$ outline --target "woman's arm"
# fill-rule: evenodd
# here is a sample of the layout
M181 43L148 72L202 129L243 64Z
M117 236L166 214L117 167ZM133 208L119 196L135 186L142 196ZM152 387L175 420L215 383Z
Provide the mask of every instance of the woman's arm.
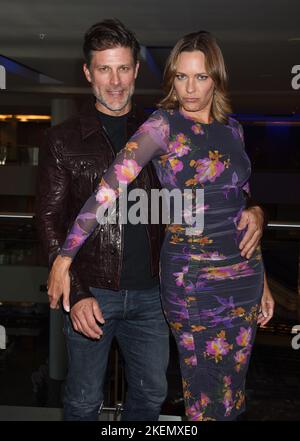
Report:
M62 247L62 251L55 261L52 268L48 281L48 294L50 298L50 308L56 308L60 297L64 292L64 305L68 310L68 288L69 284L68 275L68 271L72 261L83 244L103 218L106 209L112 207L122 190L122 186L130 184L138 175L144 166L154 158L166 153L169 139L169 124L166 116L163 111L159 110L152 114L150 118L142 125L116 157L113 163L103 176L99 185L96 190L85 203L75 221Z
M246 202L246 206L243 212L239 223L237 229L242 230L247 227L247 230L239 246L241 252L241 256L250 259L260 242L265 224L265 218L263 209L259 205L252 203L250 184L248 180L242 187L245 195ZM238 132L242 143L244 151L245 149L244 133L242 125L238 123Z
M261 326L262 326L266 325L273 316L275 303L267 282L266 274L264 271L264 287L263 294L261 302L261 306L259 312L257 323Z

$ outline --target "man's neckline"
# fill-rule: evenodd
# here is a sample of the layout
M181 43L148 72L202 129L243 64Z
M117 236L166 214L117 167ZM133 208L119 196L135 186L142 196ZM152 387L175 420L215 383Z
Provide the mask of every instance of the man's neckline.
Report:
M96 110L99 116L104 118L111 119L120 119L118 120L124 119L129 116L132 112L132 110L131 109L128 113L121 115L113 115L107 114L101 111L99 111L96 107Z

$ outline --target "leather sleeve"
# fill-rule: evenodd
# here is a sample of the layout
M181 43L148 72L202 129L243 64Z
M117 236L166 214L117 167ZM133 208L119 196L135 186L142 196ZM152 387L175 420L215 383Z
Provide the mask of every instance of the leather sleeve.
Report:
M43 143L39 151L39 161L37 187L36 212L36 221L39 239L45 252L48 257L49 268L51 268L53 262L60 251L66 237L68 229L68 211L69 189L71 181L68 171L64 168L61 153L62 140L52 139L51 129L46 132ZM75 269L72 265L70 270L71 276L70 307L83 298L92 297L89 289L84 287Z

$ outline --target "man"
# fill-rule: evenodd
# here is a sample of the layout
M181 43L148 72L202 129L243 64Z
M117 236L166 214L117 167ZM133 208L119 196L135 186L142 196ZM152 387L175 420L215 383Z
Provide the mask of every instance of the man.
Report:
M99 408L103 400L103 384L112 337L116 337L124 358L128 390L122 420L157 420L167 391L166 372L168 361L168 329L160 305L158 281L159 252L163 236L159 225L112 224L99 225L74 259L71 272L70 316L66 316L65 327L69 359L69 370L66 383L64 406L65 420L96 420ZM86 78L91 84L95 101L85 107L79 116L49 130L46 143L41 150L40 161L38 212L40 234L45 243L51 264L58 253L67 233L81 207L100 181L102 175L112 162L116 153L122 149L128 139L142 121L136 114L131 102L139 66L138 57L139 45L133 34L117 20L106 20L91 27L85 34L84 51L86 62L83 67ZM243 241L241 253L248 256L253 252L261 236L263 217L259 208L255 207L244 211L239 228L249 227ZM149 200L151 188L160 188L152 166L148 165L127 190L136 187L146 190ZM57 308L58 298L50 296L50 307ZM67 298L63 303L68 310Z

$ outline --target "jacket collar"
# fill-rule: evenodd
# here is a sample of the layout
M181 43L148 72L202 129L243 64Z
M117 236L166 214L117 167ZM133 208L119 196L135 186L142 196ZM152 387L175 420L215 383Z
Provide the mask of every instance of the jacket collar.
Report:
M95 99L92 97L85 102L80 110L79 119L80 117L80 125L81 135L83 140L98 131L102 129L95 105Z
M103 130L102 124L98 115L98 112L95 106L95 101L94 97L89 98L91 99L86 100L80 111L79 117L80 119L80 127L82 139L85 139L96 132ZM138 116L136 107L133 103L132 109L128 118L128 133L130 137L138 127L144 120L143 116Z

